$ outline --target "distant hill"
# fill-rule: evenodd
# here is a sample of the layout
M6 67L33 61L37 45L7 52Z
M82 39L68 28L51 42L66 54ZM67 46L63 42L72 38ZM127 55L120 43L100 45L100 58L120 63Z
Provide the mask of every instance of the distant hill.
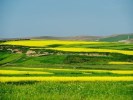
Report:
M20 40L28 40L32 39L47 40L76 40L91 41L98 41L113 42L122 42L133 43L133 33L129 33L131 34L122 34L107 36L76 36L62 37L48 36L33 37L19 38L8 38L2 39L4 38L0 39L2 41L13 40L17 40L15 41Z
M78 36L64 37L60 37L46 36L42 36L40 37L34 37L31 39L43 39L50 40L48 39L55 40L83 40L94 41L99 39L103 37L97 36Z
M99 41L113 42L123 42L130 41L131 40L132 42L133 37L133 33L129 34L124 34L114 35L106 37L99 39Z

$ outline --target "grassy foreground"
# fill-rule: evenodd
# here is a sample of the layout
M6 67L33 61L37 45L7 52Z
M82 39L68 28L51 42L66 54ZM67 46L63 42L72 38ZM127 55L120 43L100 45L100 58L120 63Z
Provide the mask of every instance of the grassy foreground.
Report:
M96 81L98 82L31 82L5 83L0 83L0 88L1 86L0 93L0 100L132 100L133 96L133 82L102 82Z
M1 74L0 81L0 88L1 86L0 93L0 100L132 100L133 96L133 79L132 74L133 76L133 71L128 69L116 70L110 70L82 69L76 69L66 68L68 69L62 68L49 68L21 67L5 66L0 68L0 76Z

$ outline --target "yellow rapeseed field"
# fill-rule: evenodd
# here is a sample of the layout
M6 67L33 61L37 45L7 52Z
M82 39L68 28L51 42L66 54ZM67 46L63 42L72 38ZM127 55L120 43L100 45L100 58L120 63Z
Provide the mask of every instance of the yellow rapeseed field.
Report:
M92 73L90 72L103 73L108 73L123 74L133 74L133 70L93 70L89 69L88 71L88 69L84 70L80 69L66 69L52 68L33 68L19 67L19 69L24 69L37 70L41 70L45 71L46 69L46 71L50 70L50 72L53 71L64 71L62 72L66 71L70 71L81 72L89 72ZM45 74L53 74L48 72L34 71L23 71L9 70L0 70L0 74L3 74L1 73L5 74L12 73L13 74L14 73L18 74L17 73L21 74L19 73L24 73L31 72L29 73L33 72L31 73ZM16 67L9 67L12 68L18 68Z
M47 70L52 70L65 71L76 71L87 72L91 72L104 73L108 73L109 71L109 73L122 74L133 74L133 70L89 70L85 69L87 70L83 70L79 69L81 70L77 69L57 69L51 68L47 68Z
M133 62L109 62L109 64L133 64Z
M95 77L0 77L0 82L12 82L27 81L133 81L133 77L131 76L113 77L106 76L102 77L97 77L93 76Z
M41 47L49 45L59 44L64 45L77 44L95 44L108 43L106 42L94 42L80 41L70 41L56 40L22 40L18 41L8 41L1 44L15 45L29 46Z
M23 71L11 70L0 70L0 74L52 74L54 73L47 72L35 71Z
M44 47L50 45L58 44L63 45L78 44L108 44L108 42L95 42L79 41L71 41L55 40L22 40L18 41L8 41L1 44L16 45L29 46L40 47ZM75 52L105 52L114 53L118 53L130 55L133 55L133 51L123 50L116 50L106 49L102 49L86 48L48 48L46 49L58 50L62 51Z
M133 51L122 50L118 50L106 49L101 49L87 48L46 48L49 49L62 51L73 52L104 52L115 53L119 53L129 55L133 55Z
M81 70L79 71L87 72L91 72L104 73L108 73L121 74L133 74L133 70Z

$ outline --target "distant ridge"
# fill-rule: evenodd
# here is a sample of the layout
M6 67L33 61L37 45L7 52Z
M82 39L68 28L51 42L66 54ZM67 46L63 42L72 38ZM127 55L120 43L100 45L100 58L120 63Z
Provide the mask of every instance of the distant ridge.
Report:
M73 36L63 37L49 36L45 36L33 37L19 38L2 38L0 39L1 41L12 40L17 40L15 41L20 40L29 40L33 39L44 40L74 40L89 41L98 41L113 42L129 42L133 43L133 33L129 33L131 34L118 34L107 36Z
M124 42L129 41L133 39L133 33L129 33L131 34L121 34L108 36L100 39L98 40L100 41L113 42Z
M99 39L103 37L97 36L76 36L66 37L62 37L48 36L40 36L38 37L34 37L20 38L1 38L0 40L28 40L33 39L46 40L81 40L90 41L94 41Z
M49 39L54 40L52 39L59 40L83 40L94 41L99 39L103 37L97 36L78 36L64 37L59 37L47 36L44 36L40 37L35 37L31 39L44 39L48 40Z

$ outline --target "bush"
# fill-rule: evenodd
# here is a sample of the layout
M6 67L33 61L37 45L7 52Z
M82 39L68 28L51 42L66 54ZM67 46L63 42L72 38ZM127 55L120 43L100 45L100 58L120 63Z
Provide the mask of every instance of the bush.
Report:
M64 63L68 64L75 63L80 63L87 62L88 61L87 57L78 55L69 55L65 58Z

